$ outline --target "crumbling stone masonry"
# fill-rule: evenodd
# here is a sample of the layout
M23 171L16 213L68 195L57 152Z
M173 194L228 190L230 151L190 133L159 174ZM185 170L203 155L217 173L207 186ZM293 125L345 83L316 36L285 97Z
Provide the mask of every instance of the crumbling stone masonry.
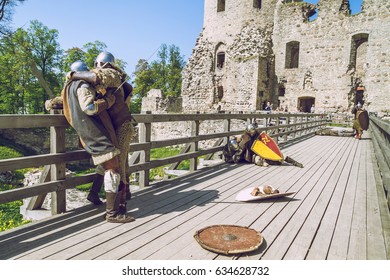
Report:
M304 111L309 113L312 103L318 112L349 112L353 105L360 101L369 111L376 112L380 115L390 111L390 4L389 0L364 0L361 13L351 15L349 0L320 0L317 5L295 0L205 0L203 30L198 38L191 57L183 73L182 95L183 103L183 112L203 111L212 112L223 110L228 111L249 111L262 110L265 102L269 101L276 106L288 107L289 112ZM316 14L317 18L312 21L311 17Z

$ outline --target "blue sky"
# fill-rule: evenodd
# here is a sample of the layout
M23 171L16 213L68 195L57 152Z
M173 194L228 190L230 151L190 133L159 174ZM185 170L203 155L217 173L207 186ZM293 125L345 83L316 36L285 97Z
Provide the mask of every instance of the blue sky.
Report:
M182 54L186 60L190 57L198 36L202 30L203 22L203 0L110 0L28 0L14 9L13 22L15 28L23 26L27 27L30 21L36 19L51 29L57 29L59 33L59 43L64 50L74 47L81 47L86 43L98 40L103 42L108 46L107 50L128 63L127 72L132 73L137 62L140 58L147 59L153 55L162 43L173 44L179 47ZM152 56L151 60L157 58Z
M128 65L126 71L131 75L139 58L154 60L156 51L162 43L173 44L179 47L185 61L190 57L197 38L202 30L204 7L204 0L104 0L28 0L23 4L17 6L14 11L13 22L15 28L23 26L27 27L30 21L36 19L51 29L57 29L59 33L59 43L64 50L74 47L81 47L85 44L97 40L104 42L108 47L108 51L112 52L115 56L125 61ZM352 10L359 9L362 0L350 0ZM311 3L317 3L319 0L307 0Z

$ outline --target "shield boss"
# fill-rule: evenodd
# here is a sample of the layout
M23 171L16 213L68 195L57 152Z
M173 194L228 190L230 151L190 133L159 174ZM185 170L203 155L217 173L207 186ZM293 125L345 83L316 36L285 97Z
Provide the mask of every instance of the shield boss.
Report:
M263 238L259 232L250 228L246 227L231 225L212 225L214 226L209 226L197 231L194 236L197 242L204 248L211 251L228 255L231 254L235 254L253 251L259 248L263 241Z

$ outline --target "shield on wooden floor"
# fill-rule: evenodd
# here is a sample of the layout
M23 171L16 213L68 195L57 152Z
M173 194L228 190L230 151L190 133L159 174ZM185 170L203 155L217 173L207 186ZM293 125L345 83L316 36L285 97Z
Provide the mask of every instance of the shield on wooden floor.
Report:
M253 229L247 227L232 225L212 225L214 226L209 226L197 231L194 236L194 237L201 247L210 251L227 255L248 252L253 251L259 248L263 241L262 235L257 231Z
M247 188L243 190L240 191L236 196L235 200L244 202L253 201L270 199L275 198L283 197L295 194L295 192L288 192L282 193L282 192L270 194L266 194L260 193L256 195L253 195L253 189L255 188L251 187L253 188Z
M265 159L275 161L281 161L284 159L282 153L279 148L277 144L269 135L264 132L262 132L254 142L251 148L254 153Z
M360 110L357 114L357 117L361 127L363 130L367 130L369 126L369 119L368 112L365 110L361 111Z

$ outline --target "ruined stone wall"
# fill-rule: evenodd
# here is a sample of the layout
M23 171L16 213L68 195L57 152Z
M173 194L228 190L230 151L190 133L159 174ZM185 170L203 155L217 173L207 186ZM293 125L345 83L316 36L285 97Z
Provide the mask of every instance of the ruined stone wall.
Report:
M389 49L388 41L390 37L389 2L381 0L364 1L363 12L355 15L350 15L340 11L342 1L337 0L327 1L322 0L317 4L318 18L311 22L304 22L301 3L278 5L276 11L273 37L276 66L276 76L285 80L286 95L282 102L290 108L298 108L297 98L306 96L315 97L315 106L328 112L337 112L348 111L353 104L356 86L356 78L360 79L364 87L365 107L372 111L382 111L388 109L389 105L389 63ZM291 41L300 41L299 60L299 68L285 69L286 51L286 44ZM352 37L358 34L368 34L368 40L367 44L358 49L358 58L356 64L360 69L350 67ZM310 85L305 87L305 75L308 71L311 75Z
M225 1L225 10L217 12L218 0L205 0L204 27L184 72L182 92L184 112L203 111L209 112L221 110L232 111L250 111L262 109L262 102L269 101L275 104L279 101L283 107L287 106L291 112L298 111L299 99L312 98L318 112L348 112L356 101L359 89L366 109L380 113L389 111L390 97L390 48L388 42L390 38L390 0L364 0L362 12L351 16L347 0L320 0L317 6L300 1L272 0L263 0L261 10L253 7L254 0ZM299 42L299 59L297 68L286 68L286 59L293 54L288 52L286 46L290 42ZM220 50L225 53L225 65L220 70L217 66L217 54ZM314 21L307 20L316 8L318 17ZM284 91L284 96L279 96L280 91Z
M225 1L225 11L216 12L218 1L210 0L205 0L205 7L204 28L197 42L192 55L183 73L182 95L184 112L203 111L252 111L262 109L259 95L260 91L263 98L267 98L273 92L272 83L268 83L269 78L264 77L265 73L264 67L272 68L273 62L272 39L273 14L274 10L265 8L258 9L253 7L253 0L239 1ZM217 55L221 52L225 53L224 67L218 67ZM274 0L261 1L263 6L272 5L277 1Z
M182 112L182 98L180 97L167 96L167 97L164 96L161 90L157 89L153 89L148 92L147 96L142 98L142 103L141 107L143 112L150 111L156 113L178 113Z

